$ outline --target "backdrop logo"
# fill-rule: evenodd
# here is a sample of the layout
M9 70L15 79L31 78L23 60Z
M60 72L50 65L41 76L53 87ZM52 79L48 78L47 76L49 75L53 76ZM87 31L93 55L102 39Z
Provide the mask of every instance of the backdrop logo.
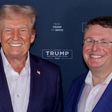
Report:
M82 32L84 32L87 22L83 22L82 25Z
M51 29L51 31L53 31L58 32L56 31L60 32L63 32L64 30L61 24L62 23L54 23Z
M69 49L43 49L42 52L42 57L45 59L73 59L73 50Z

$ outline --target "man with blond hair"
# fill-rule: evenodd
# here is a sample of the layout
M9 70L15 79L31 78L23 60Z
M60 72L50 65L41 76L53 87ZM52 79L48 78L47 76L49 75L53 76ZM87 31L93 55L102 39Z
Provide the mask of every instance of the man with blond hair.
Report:
M60 74L60 70L58 66L39 57L33 55L29 52L30 46L34 41L35 40L36 30L35 26L36 16L36 12L33 8L29 6L9 5L3 5L0 11L0 41L1 45L0 58L0 112L61 112L62 110L62 84Z

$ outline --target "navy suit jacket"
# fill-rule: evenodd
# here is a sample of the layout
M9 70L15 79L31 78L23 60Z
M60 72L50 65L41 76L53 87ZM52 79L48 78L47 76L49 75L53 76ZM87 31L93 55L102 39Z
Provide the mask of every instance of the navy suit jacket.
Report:
M58 66L41 58L31 55L30 56L31 70L31 74L30 91L29 102L27 112L62 112L62 84L60 74L60 70ZM10 94L9 91L6 79L5 74L1 57L1 53L0 55L0 112L13 112L13 111ZM36 71L40 71L40 73L38 72Z
M68 91L67 96L67 97L65 105L64 112L77 112L78 104L79 101L85 84L85 79L87 75L87 72L77 78L73 80L73 81ZM109 84L103 94L98 102L94 108L92 112L112 112L112 79Z

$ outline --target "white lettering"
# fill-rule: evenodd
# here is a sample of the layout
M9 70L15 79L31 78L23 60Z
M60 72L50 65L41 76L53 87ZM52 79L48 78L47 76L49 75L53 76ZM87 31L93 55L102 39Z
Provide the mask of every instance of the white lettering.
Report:
M53 26L53 28L62 28L62 26Z
M49 54L49 51L46 51L48 57Z
M46 51L48 57L49 56L65 56L69 55L69 52L67 51Z
M65 52L66 57L69 53L68 51L65 51Z

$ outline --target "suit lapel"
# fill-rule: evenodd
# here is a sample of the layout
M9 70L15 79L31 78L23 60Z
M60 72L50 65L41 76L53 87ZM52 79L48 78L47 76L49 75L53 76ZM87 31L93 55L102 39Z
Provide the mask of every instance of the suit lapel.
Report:
M79 95L77 97L77 101L75 111L72 112L77 112L78 108L78 104L83 90L85 85L85 79L86 75L82 78L82 82L80 86L81 88L79 92Z
M27 112L32 112L33 111L33 107L34 109L36 105L37 106L39 103L41 99L40 97L42 93L41 91L42 87L41 89L42 76L43 72L42 74L42 69L39 65L39 60L36 58L34 58L36 57L31 55L30 57L31 57L30 61L31 63L30 67L31 65L31 74L30 89L30 95L28 108Z
M108 105L109 107L111 103L112 105L112 79L111 81L107 87L99 101L95 107L92 112L105 112L108 107Z
M85 85L85 80L87 73L87 72L81 76L80 81L78 81L77 88L78 89L73 91L76 91L77 94L74 94L74 99L75 97L74 102L72 108L73 106L72 111L73 112L77 112L78 106L79 101L83 90Z
M83 90L85 85L85 81L84 81L81 87L81 89L79 93L76 106L75 111L76 112L77 112L78 108L78 104Z
M2 104L5 111L6 112L13 112L13 110L11 100L9 91L6 79L4 70L2 62L1 53L0 56L0 103Z

